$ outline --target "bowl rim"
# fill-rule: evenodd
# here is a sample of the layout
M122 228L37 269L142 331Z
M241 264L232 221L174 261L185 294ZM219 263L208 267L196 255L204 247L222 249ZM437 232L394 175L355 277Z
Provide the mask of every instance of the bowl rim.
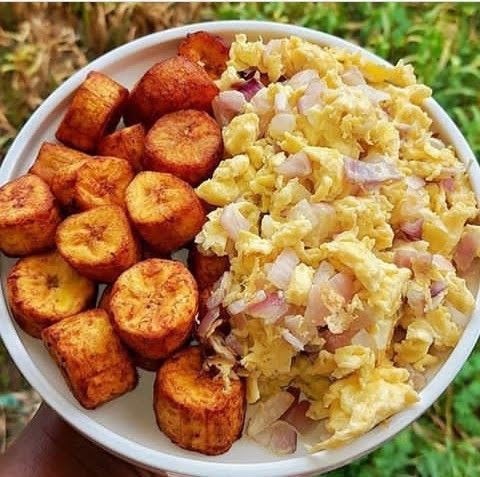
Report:
M332 470L347 464L372 451L417 419L441 395L468 358L480 334L480 292L476 298L476 307L458 343L440 369L421 392L419 402L389 419L386 424L381 424L352 442L339 448L310 455L259 463L226 463L196 459L194 452L191 457L182 457L151 449L120 435L98 423L84 410L78 408L64 398L47 380L33 361L18 335L8 311L4 291L0 303L0 334L9 353L25 377L48 404L79 432L105 449L141 467L178 474L215 477L242 477L250 473L258 477L285 477L293 475L307 475ZM116 62L123 55L131 54L137 49L142 49L182 38L188 33L201 29L216 33L244 33L252 36L262 31L277 37L298 36L306 40L323 45L339 47L358 52L371 60L385 65L390 63L359 46L329 34L298 26L271 22L245 20L231 20L190 24L150 34L119 47L91 62L74 74L53 92L32 115L15 139L0 169L0 184L12 178L17 156L25 147L32 125L41 123L60 101L71 95L83 80L87 72L93 69L101 70ZM470 179L477 197L480 197L480 169L473 153L464 137L447 113L432 98L425 101L425 108L455 147L458 155L469 168Z

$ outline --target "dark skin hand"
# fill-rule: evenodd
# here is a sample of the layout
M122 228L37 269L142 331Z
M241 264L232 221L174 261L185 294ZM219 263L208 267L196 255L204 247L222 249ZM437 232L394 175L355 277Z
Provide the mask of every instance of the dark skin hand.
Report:
M165 477L165 474L155 474L140 469L108 453L85 438L78 433L45 404L42 404L39 410L23 432L0 458L0 477L103 477L107 476L122 477Z

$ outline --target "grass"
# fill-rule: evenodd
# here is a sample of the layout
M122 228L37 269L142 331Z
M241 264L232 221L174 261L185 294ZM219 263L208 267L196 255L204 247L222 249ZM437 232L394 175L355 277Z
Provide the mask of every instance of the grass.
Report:
M306 26L350 39L394 62L403 57L414 65L419 79L432 87L435 97L459 125L478 157L480 153L480 56L477 51L480 40L480 4L396 4L392 3L320 4L309 3L163 4L10 4L0 4L0 161L18 130L44 97L74 71L91 59L118 45L149 32L180 24L209 19L264 19ZM419 420L377 451L345 468L331 473L330 477L459 477L480 475L480 349L477 348L444 396ZM13 372L5 352L0 348L0 393L24 385Z

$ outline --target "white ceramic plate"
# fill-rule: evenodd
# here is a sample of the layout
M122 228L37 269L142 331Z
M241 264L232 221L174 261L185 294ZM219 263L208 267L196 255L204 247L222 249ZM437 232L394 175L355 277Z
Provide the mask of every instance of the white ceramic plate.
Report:
M149 469L185 475L212 477L263 477L313 475L344 465L376 448L420 416L440 395L458 372L474 346L480 330L479 299L475 311L458 344L445 363L420 394L422 398L417 404L340 449L309 455L300 447L294 456L276 457L246 438L236 442L228 453L215 457L209 457L196 453L185 451L174 445L157 429L152 408L153 373L141 372L139 385L136 390L94 411L87 411L80 406L70 393L59 371L40 342L21 332L10 317L4 297L0 301L0 332L9 352L28 381L60 415L83 434L106 449L130 461ZM0 171L0 185L26 172L34 160L42 142L52 140L71 96L90 70L100 70L130 88L150 66L162 59L175 54L178 41L189 32L201 29L211 31L231 40L236 33L243 32L253 39L260 35L265 39L295 35L319 44L342 47L363 53L378 62L382 60L354 45L330 35L294 26L264 22L231 21L206 23L178 28L150 35L123 46L99 58L74 75L53 93L31 117L12 145ZM434 100L428 100L425 107L434 120L437 129L446 142L454 145L460 158L470 165L471 178L478 198L480 190L480 169L470 148L456 126ZM13 261L2 257L0 263L2 287L5 292L5 277Z

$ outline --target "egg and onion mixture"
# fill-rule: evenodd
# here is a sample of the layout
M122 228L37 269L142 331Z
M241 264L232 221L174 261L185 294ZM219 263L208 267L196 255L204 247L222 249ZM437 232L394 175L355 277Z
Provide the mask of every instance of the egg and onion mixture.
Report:
M264 401L288 386L298 387L310 402L307 417L323 422L328 435L310 449L314 451L336 447L370 430L375 425L419 400L417 392L425 383L424 373L438 363L456 344L474 306L474 298L455 267L454 256L466 231L477 234L478 207L463 165L453 151L433 134L432 121L421 105L432 94L429 88L416 82L412 67L399 62L395 67L381 66L346 50L321 47L294 37L263 43L238 35L231 47L229 65L217 83L224 97L248 82L245 72L256 71L257 87L254 95L226 108L223 131L225 157L211 177L196 189L198 196L215 207L195 241L204 254L230 257L230 269L215 286L221 289L221 306L229 315L231 330L228 336L215 329L209 339L217 353L209 360L225 374L246 376L248 403Z

